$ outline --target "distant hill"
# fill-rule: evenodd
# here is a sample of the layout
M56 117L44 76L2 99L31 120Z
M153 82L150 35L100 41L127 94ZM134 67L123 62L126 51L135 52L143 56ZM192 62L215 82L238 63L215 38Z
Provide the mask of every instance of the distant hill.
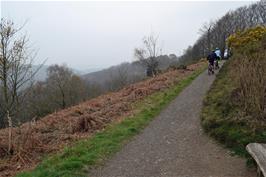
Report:
M127 83L133 83L140 80L144 79L146 76L146 69L144 66L143 67L139 61L137 61L130 63L126 62L119 65L114 66L95 72L89 73L82 75L82 78L86 80L89 83L97 84L98 85L105 90L109 87L108 85L111 81L116 80L122 79L126 80ZM169 56L167 55L163 55L158 57L157 59L159 62L159 70L163 70L167 69L170 65L178 61L178 59L175 54L170 54Z
M75 68L71 68L74 73L80 76L86 81L89 83L93 83L100 86L105 90L108 89L106 85L107 85L112 81L115 79L119 79L119 77L123 77L124 80L125 78L127 83L133 83L140 80L144 79L146 76L146 69L145 67L141 65L139 61L129 63L128 61L119 65L113 66L110 67L105 69L97 68L89 68L84 70L80 70ZM168 65L170 65L178 61L178 59L175 54L172 54L168 55L163 55L158 57L157 59L159 62L159 68L160 70L164 70L170 66ZM47 65L43 65L35 76L35 80L38 81L44 81L47 77L47 70L49 66ZM40 66L41 65L33 65L33 71L37 70Z
M76 74L81 76L82 75L90 73L99 71L103 69L104 68L90 68L82 70L74 68L72 68L73 72Z
M33 65L32 67L33 71L36 71L38 68L39 70L35 76L34 79L37 81L44 81L47 77L47 70L49 66L48 65L44 65L40 68L39 69L40 65ZM90 68L85 70L81 70L73 68L70 69L76 74L80 76L86 74L93 72L95 72L101 70L101 68Z
M44 65L40 68L40 65L33 65L32 67L33 71L36 71L38 68L39 70L36 74L34 78L36 81L44 81L46 79L47 75L47 68L50 66Z
M82 78L86 80L87 82L96 84L102 86L106 85L105 84L119 75L123 74L128 79L126 80L131 79L138 77L142 77L145 76L145 68L142 66L137 62L132 62L134 63L123 63L119 65L113 66L106 69L101 70L96 72L89 73L84 75L82 75Z

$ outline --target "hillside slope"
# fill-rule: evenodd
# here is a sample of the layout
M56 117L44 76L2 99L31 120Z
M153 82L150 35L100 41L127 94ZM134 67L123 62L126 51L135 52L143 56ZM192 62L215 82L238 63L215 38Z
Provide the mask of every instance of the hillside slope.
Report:
M237 154L242 156L249 157L248 153L246 152L245 147L248 143L257 142L266 143L266 71L266 27L257 27L245 31L236 33L229 38L229 44L233 49L233 55L222 69L206 97L202 113L202 124L206 132L220 142L233 150Z
M202 69L206 64L204 61L196 64L191 65L186 69L172 69L158 76L129 86L117 92L109 93L72 107L47 116L37 121L26 123L17 128L13 128L13 135L14 139L13 146L14 152L12 156L5 156L5 153L7 146L8 129L0 130L0 155L1 161L0 176L9 176L19 171L35 167L37 163L41 160L41 155L57 151L61 149L65 146L83 138L88 138L96 132L105 128L108 124L122 120L130 115L135 114L137 110L134 109L134 103L135 103L156 92L164 90L177 84L181 80L189 76L193 73Z
M121 74L124 75L125 82L129 83L133 83L137 81L139 81L145 78L146 78L146 69L139 61L135 61L131 63L126 62L119 65L114 66L98 71L82 75L82 78L89 83L98 85L99 86L104 90L108 90L107 85L109 85L110 81L110 80L115 79L121 77ZM170 54L169 56L167 55L158 56L157 58L158 64L158 69L162 70L166 70L171 64L176 63L177 63L178 59L174 54Z

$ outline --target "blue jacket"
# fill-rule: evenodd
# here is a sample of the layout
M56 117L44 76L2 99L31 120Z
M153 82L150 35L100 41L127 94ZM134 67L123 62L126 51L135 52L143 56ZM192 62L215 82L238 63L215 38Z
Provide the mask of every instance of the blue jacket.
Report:
M215 53L217 56L217 57L221 58L221 52L218 48L215 52Z

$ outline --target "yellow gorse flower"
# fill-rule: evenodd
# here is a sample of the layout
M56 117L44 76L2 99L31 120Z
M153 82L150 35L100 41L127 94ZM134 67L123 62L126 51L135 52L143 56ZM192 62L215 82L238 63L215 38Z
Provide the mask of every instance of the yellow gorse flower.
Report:
M262 37L266 35L266 27L262 26L256 26L258 27L248 29L242 32L236 32L236 33L231 35L227 38L227 42L229 46L233 48L237 48L246 44L250 42L254 42L258 41L262 39Z

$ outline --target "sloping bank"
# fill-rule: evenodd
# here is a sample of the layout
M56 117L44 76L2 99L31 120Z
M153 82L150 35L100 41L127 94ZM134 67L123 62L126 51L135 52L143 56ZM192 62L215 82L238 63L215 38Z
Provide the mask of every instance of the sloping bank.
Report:
M132 106L135 113L129 117L123 118L123 120L111 123L102 130L91 137L87 139L80 140L71 146L64 148L64 150L59 153L50 156L44 159L33 171L21 173L16 176L21 177L28 177L32 176L37 177L58 176L86 176L90 167L101 164L106 159L116 152L120 150L121 147L135 135L139 133L155 116L159 114L162 109L172 100L201 73L206 69L206 64L204 61L187 68L193 68L193 70L188 70L189 74L181 74L187 70L184 70L179 73L183 77L175 76L179 78L177 83L160 91L155 92L136 102Z
M204 106L201 113L202 125L208 134L233 151L233 153L246 157L250 160L249 156L244 147L249 143L256 142L266 143L266 27L256 27L258 28L250 29L233 35L227 40L233 49L233 57L229 59L222 68L206 97L204 101Z

